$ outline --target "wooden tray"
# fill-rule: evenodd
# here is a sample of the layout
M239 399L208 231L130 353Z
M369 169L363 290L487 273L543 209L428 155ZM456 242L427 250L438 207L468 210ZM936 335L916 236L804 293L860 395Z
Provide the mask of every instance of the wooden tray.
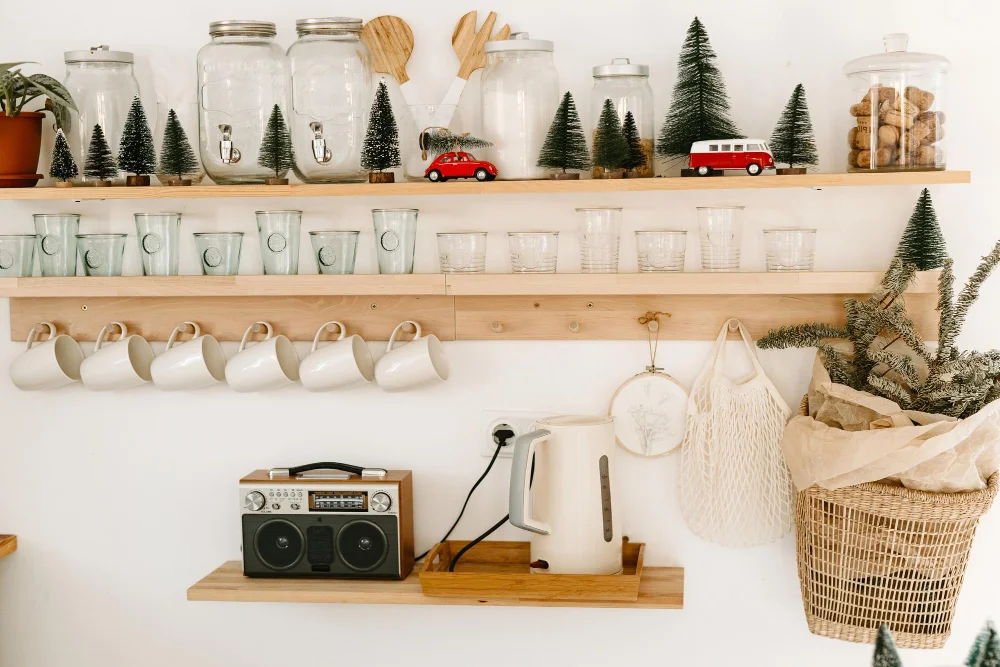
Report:
M485 541L478 544L463 555L454 572L447 572L451 559L468 542L448 541L437 544L427 557L419 576L424 595L434 597L524 600L568 600L602 602L633 602L637 600L644 555L644 543L627 543L623 544L623 572L619 575L580 575L534 574L530 572L530 542Z

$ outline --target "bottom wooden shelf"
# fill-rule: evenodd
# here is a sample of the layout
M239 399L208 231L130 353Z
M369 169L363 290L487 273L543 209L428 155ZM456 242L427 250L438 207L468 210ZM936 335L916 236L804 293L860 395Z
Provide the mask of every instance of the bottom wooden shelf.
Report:
M417 564L409 577L401 581L316 579L268 579L243 577L241 561L229 561L188 589L186 598L191 601L329 603L358 604L520 606L628 608L683 609L684 569L676 567L645 567L643 571L638 600L634 602L601 602L467 599L459 598L427 597L423 595L417 571L422 567L422 563Z
M4 535L0 534L0 559L16 551L17 547L17 539L15 535Z

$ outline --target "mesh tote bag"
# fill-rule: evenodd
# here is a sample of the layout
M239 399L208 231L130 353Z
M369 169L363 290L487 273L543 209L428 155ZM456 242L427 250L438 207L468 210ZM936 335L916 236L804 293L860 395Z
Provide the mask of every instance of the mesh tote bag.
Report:
M694 384L688 404L685 440L682 445L679 487L681 511L690 529L702 538L722 545L742 547L769 543L789 532L793 526L794 489L780 446L783 431L791 411L762 369L755 344L742 323L732 318L722 327L709 362ZM726 336L729 329L738 330L753 369L752 374L740 381L725 377Z

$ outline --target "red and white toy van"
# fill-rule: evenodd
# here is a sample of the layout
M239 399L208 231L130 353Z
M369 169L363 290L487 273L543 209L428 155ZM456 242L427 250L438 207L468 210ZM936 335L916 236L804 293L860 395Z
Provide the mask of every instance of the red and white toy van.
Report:
M718 170L745 170L752 176L758 175L765 169L774 169L774 159L769 147L765 141L760 139L725 139L693 142L689 158L689 166L700 176L708 176Z

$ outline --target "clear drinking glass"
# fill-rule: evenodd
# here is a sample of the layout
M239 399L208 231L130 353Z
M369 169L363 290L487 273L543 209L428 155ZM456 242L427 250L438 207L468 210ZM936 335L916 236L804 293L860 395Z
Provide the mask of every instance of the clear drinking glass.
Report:
M80 214L35 214L33 217L35 226L40 268L42 277L76 276L77 250L77 241L76 236L79 230Z
M622 209L618 207L605 207L603 208L579 208L575 210L582 216L579 227L582 273L617 273Z
M178 275L179 261L179 234L181 222L181 214L177 213L134 213L143 272L144 276L157 276Z
M415 241L418 213L418 209L373 209L372 211L379 269L380 274L413 274Z
M485 273L487 232L463 232L459 233L437 233L441 273Z
M641 230L635 232L637 252L638 268L639 272L679 272L684 270L686 246L687 242L687 232L682 230Z
M215 233L194 233L193 237L199 254L203 275L225 276L238 274L240 261L242 241L244 236L243 232L217 232Z
M697 213L701 248L702 268L706 271L739 271L744 207L736 206L734 207L697 207Z
M314 256L319 274L354 274L358 238L360 231L311 231L310 238Z
M766 270L771 271L813 271L816 234L816 229L779 229L767 229L763 231L764 239Z
M558 232L508 232L512 272L519 273L556 273L558 246Z
M197 166L195 170L182 175L184 181L190 180L192 185L197 185L203 180L205 173L198 150L199 134L199 108L197 102L171 104L160 102L157 105L157 114L154 135L154 142L157 155L157 166L156 177L160 184L165 185L177 181L177 174L171 174L163 173L160 169L162 155L164 135L169 112L173 110L192 150Z
M412 181L422 181L426 170L437 155L426 149L427 138L434 133L447 132L459 135L461 123L457 105L442 105L410 105L406 107L407 113L400 124L400 138L403 155L403 166L405 179ZM443 126L449 117L446 127Z
M256 211L258 227L260 250L265 275L297 275L298 267L301 222L302 212L294 209L284 211Z
M85 276L121 276L127 234L82 234L77 236L77 245Z
M0 235L0 277L31 277L33 270L36 235Z

